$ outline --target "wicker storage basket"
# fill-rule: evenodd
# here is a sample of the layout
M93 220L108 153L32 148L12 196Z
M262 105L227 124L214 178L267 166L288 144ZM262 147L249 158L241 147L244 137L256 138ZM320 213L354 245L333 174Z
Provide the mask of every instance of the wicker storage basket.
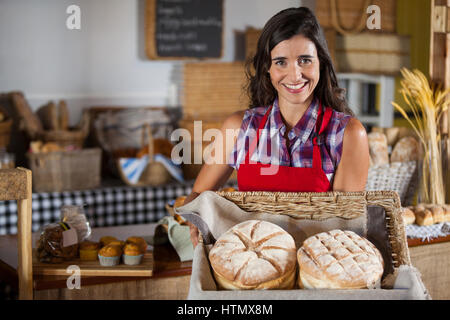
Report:
M368 16L366 12L367 8L364 4L372 5L376 5L380 7L381 15L381 27L383 32L396 32L396 1L392 1L374 0L370 1L362 0L316 0L315 14L322 28L326 28L333 27L332 18L331 1L336 1L336 12L337 20L341 27L346 30L352 30L357 26L362 18L366 21ZM374 29L373 32L380 32L380 30Z
M118 170L120 177L127 185L134 186L141 186L150 185L155 186L165 184L171 181L172 177L171 175L163 164L154 160L154 147L153 136L151 130L151 126L147 124L143 126L142 135L142 144L143 148L146 145L145 142L147 139L149 161L146 167L142 173L137 183L134 183L129 180L123 170L120 164L119 159L116 159L117 170Z
M218 290L213 280L206 251L210 244L211 237L201 238L194 254L193 269L188 299L331 299L406 299L410 298L429 299L429 296L420 278L411 264L401 212L400 200L397 193L390 191L345 192L307 193L281 192L224 192L220 191L215 193L229 201L250 215L242 217L241 221L252 219L266 219L275 214L279 218L294 218L294 220L277 220L294 230L302 229L298 223L314 223L306 220L315 220L314 225L310 225L308 232L313 234L323 231L322 223L327 223L329 218L339 218L333 221L352 221L357 218L367 219L368 239L371 225L376 225L383 230L383 244L376 242L385 260L385 271L382 281L382 289L360 290L340 290L336 289L330 290L321 289L311 290L298 289L284 290L240 290L234 291ZM217 202L216 207L200 206L194 208L199 210L205 210L205 214L215 208L226 208L228 212L234 210L233 214L223 218L223 224L233 225L239 213L222 202ZM411 287L395 288L398 275L406 269L412 280ZM374 211L377 221L370 219L368 213L369 207L381 207L383 214L378 211ZM193 210L192 203L180 208L177 213L185 214ZM202 194L206 200L214 201L214 195ZM205 221L214 222L216 218L207 217ZM372 229L371 234L378 234ZM390 263L388 269L386 263ZM214 216L219 213L213 212Z
M202 62L200 63L186 63L184 67L184 83L183 106L183 113L184 119L191 120L211 120L220 121L229 115L236 111L244 109L248 106L248 99L242 90L245 83L245 71L244 63L240 62L208 63Z
M418 182L418 167L416 161L411 161L409 162L395 162L388 165L373 166L369 168L368 178L366 186L366 190L369 191L391 190L397 192L400 198L402 205L405 206L411 205L415 195Z
M99 186L101 182L101 149L96 148L73 151L42 153L27 153L29 166L32 171L33 192L55 192L79 190L94 188Z

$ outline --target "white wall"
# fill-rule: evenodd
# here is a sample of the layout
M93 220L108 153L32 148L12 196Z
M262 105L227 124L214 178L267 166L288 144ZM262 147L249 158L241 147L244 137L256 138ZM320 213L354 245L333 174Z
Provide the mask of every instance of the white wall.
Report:
M77 123L82 108L97 105L121 105L138 106L145 105L164 106L168 104L170 83L177 78L177 68L182 62L172 61L148 60L145 55L145 0L0 0L0 92L18 90L23 91L34 110L50 100L66 99L71 113L71 124ZM261 28L272 15L284 8L302 5L314 8L314 0L224 0L224 54L221 61L232 61L239 57L239 46L235 46L236 40L235 32L244 31L246 27ZM81 30L67 30L66 25L67 14L66 9L71 3L81 7Z

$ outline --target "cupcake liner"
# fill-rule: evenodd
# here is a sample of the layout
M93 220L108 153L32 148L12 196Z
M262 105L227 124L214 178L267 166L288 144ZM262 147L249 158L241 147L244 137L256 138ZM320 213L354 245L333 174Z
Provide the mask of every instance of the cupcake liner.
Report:
M112 257L107 257L101 256L99 253L98 257L101 265L104 266L114 266L119 264L120 260L120 256Z
M134 256L123 254L123 262L127 265L136 265L140 264L142 260L143 254L138 255Z

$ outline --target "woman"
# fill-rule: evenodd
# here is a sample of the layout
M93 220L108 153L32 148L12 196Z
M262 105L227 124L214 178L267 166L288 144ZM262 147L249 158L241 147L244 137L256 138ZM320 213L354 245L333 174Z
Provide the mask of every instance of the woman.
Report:
M347 106L343 94L343 90L339 89L336 76L323 34L315 16L308 8L301 7L282 10L270 19L263 28L252 64L247 66L248 88L250 99L250 109L232 114L226 119L221 130L223 137L232 130L239 132L235 144L230 146L223 141L222 163L204 164L193 186L193 192L187 197L185 204L192 200L205 190L217 190L226 182L233 170L237 170L239 191L250 191L254 190L319 192L334 191L363 191L367 180L369 161L369 151L366 131ZM191 238L195 247L198 237L198 230L191 224Z

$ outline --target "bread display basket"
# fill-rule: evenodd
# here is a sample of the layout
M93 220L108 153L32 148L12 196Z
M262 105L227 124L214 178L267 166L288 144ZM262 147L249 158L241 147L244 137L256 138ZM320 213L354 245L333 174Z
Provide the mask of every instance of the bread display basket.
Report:
M335 192L315 193L271 192L219 192L205 191L193 201L181 207L176 208L176 212L199 227L201 240L195 249L189 295L187 299L270 299L312 300L343 299L370 300L386 299L390 300L411 299L431 299L417 270L411 264L404 225L401 214L401 204L398 194L394 191ZM320 232L336 229L351 230L365 237L377 247L383 256L384 264L384 272L380 283L375 289L300 289L297 285L294 289L260 290L219 290L214 278L208 258L208 253L216 239L224 232L238 223L251 219L264 220L277 224L291 234L295 240L298 249L306 238Z
M407 162L394 162L389 164L373 166L369 167L368 177L366 185L366 191L382 191L389 190L397 192L404 207L412 204L418 185L418 165L417 161L409 161Z

